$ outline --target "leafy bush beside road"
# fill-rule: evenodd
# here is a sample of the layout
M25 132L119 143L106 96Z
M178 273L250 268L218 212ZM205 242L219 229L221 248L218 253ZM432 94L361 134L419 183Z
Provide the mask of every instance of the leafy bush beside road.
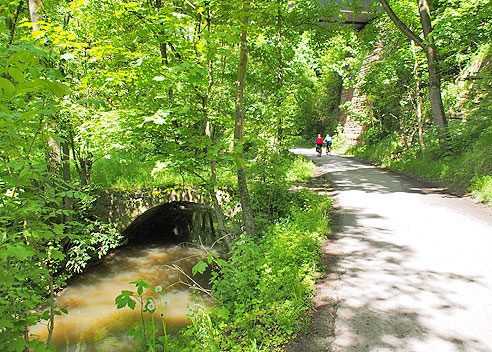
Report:
M306 312L311 309L311 301L317 268L320 264L320 244L329 230L328 225L331 201L328 197L316 195L306 191L291 194L292 203L284 205L290 208L287 216L278 220L261 234L261 238L255 239L243 235L236 240L230 259L212 274L212 291L216 299L214 306L208 310L203 309L196 311L191 315L192 325L184 331L177 342L181 351L272 351L279 347L295 334L307 328Z

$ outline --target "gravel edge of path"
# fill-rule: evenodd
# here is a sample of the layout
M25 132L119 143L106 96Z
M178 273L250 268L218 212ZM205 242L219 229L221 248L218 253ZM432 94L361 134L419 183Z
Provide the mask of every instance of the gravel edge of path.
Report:
M313 309L308 313L309 317L309 333L302 333L292 340L284 347L283 351L288 352L306 352L305 346L314 346L319 344L319 340L324 340L324 344L328 348L321 350L310 350L308 351L330 352L332 343L335 337L335 324L339 303L339 299L337 294L340 276L344 273L338 272L338 262L340 259L340 255L337 250L336 242L340 232L339 208L338 203L337 193L326 174L318 170L308 184L306 188L329 196L333 199L332 212L330 219L330 225L331 233L327 234L326 238L321 245L321 265L315 285L314 295L312 299ZM316 339L318 343L313 343Z

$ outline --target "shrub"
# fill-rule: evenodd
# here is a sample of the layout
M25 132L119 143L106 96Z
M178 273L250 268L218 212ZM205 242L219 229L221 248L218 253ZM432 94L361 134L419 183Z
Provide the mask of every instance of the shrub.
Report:
M261 239L257 240L243 235L235 242L231 257L227 263L223 262L212 275L213 294L216 298L215 305L209 311L201 310L197 311L191 316L193 324L184 331L178 343L182 351L244 351L275 350L306 325L305 312L311 308L310 300L314 286L316 269L320 262L320 244L328 229L328 217L332 201L325 196L314 195L308 192L294 193L287 217L279 220L262 233Z

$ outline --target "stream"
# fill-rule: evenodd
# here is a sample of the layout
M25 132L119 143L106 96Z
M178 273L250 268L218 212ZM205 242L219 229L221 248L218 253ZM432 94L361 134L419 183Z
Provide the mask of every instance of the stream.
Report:
M124 290L136 291L136 286L128 283L143 279L152 286L161 286L164 293L160 299L156 297L156 310L154 317L160 318L161 313L166 315L167 333L175 333L188 323L187 316L191 307L197 304L207 306L211 305L211 299L207 296L194 294L182 281L188 281L185 275L179 273L172 265L176 265L189 275L193 266L206 254L204 249L189 246L156 243L131 247L127 246L106 257L101 264L74 280L56 299L56 305L68 307L68 315L56 316L52 341L57 351L97 352L110 351L135 351L135 343L132 337L128 336L128 330L141 322L140 307L138 303L133 311L128 307L116 309L115 298ZM31 332L40 336L40 340L46 340L48 333L45 324L39 324L31 328ZM207 286L208 276L194 278L203 287ZM159 306L164 307L165 311L160 310ZM163 325L158 321L158 325Z

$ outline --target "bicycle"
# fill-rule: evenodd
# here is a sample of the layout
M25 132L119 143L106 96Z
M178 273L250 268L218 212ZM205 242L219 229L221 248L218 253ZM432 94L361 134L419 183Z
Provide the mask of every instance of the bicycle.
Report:
M331 143L326 143L326 155L331 155Z

